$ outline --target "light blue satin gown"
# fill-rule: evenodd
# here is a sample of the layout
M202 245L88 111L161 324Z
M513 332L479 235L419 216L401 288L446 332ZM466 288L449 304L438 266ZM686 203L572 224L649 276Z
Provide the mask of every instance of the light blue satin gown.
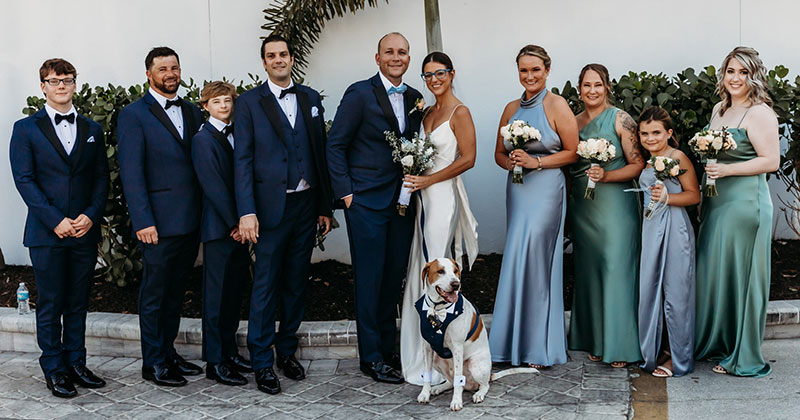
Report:
M513 184L509 173L506 186L507 232L490 336L490 347L493 362L510 362L514 365L528 363L548 366L565 363L567 359L562 280L563 234L566 205L565 177L560 168L537 170L524 170L523 184ZM541 132L542 140L529 143L525 149L531 156L545 156L562 150L561 140L547 120L542 102L548 93L546 89L521 105L510 121L518 119L526 121ZM506 142L506 150L512 150Z
M650 220L643 217L642 232L642 245L640 265L638 322L640 347L643 359L642 368L651 372L657 367L657 360L662 343L663 329L666 324L673 366L672 370L675 376L681 376L693 371L694 350L695 296L695 235L685 207L661 205ZM644 208L649 205L651 194L649 187L655 184L656 180L653 167L647 167L641 173L639 181L644 191ZM670 178L664 181L664 187L670 195L682 192L682 186L677 178Z

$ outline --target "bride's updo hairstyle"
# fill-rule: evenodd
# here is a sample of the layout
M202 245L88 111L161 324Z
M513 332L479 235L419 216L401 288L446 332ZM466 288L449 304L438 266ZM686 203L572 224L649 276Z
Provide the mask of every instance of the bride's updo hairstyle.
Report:
M551 64L551 59L544 48L540 46L530 44L523 47L519 52L516 57L516 62L519 66L519 61L521 57L526 56L532 56L540 58L544 63L546 69L549 69Z
M717 73L717 79L716 92L722 100L719 114L721 117L732 104L731 96L724 86L724 79L728 64L733 59L737 59L747 71L747 76L745 82L749 89L748 98L753 105L764 103L772 108L773 102L768 92L769 87L766 78L767 71L757 51L753 48L740 46L731 51L725 58Z
M448 55L439 51L435 51L430 53L423 59L421 67L423 73L425 65L432 62L442 64L448 69L454 70L452 61Z

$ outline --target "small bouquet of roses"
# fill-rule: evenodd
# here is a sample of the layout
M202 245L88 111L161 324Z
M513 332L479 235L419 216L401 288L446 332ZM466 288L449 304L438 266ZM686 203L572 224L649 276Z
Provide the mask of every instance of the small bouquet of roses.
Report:
M515 120L510 123L500 128L500 133L503 138L510 146L512 150L521 149L528 143L532 141L538 141L542 138L539 130L533 127L523 120ZM512 179L512 183L523 184L522 171L522 167L514 165Z
M653 168L656 179L656 185L664 185L664 181L670 178L679 176L686 172L686 170L680 168L680 160L674 159L664 156L652 156L648 162ZM655 201L651 199L645 213L645 219L652 219L658 204Z
M730 150L735 150L737 145L731 133L727 131L727 127L723 127L719 130L704 130L695 134L688 144L695 154L702 158L706 158L706 164L713 164L717 162L717 157L720 152ZM708 197L717 196L718 194L715 182L717 180L706 177L705 196Z
M412 139L408 140L403 137L397 137L395 133L391 131L385 131L384 134L388 143L393 148L392 153L393 161L401 164L404 175L420 175L427 169L433 167L436 149L428 137L421 138L416 132ZM410 202L411 192L412 188L408 187L403 184L398 201L397 209L400 216L405 216L406 210Z
M595 167L610 160L616 156L616 147L604 138L591 138L579 142L577 152L578 155L591 162L591 167ZM594 200L595 189L596 183L590 179L588 179L587 187L585 191L584 199Z

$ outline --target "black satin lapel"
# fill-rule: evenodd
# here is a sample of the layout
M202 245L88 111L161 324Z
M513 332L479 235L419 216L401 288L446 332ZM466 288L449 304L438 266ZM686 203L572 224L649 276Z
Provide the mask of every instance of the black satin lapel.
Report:
M39 127L45 136L58 153L64 160L65 162L69 162L69 160L65 150L63 146L58 138L54 128L49 117L46 113L45 116L37 120L36 123Z
M308 132L313 142L317 142L316 130L313 129L312 121L310 100L308 96L305 92L298 90L296 94L297 102L298 106L303 114L305 125Z
M169 118L164 110L156 100L150 106L150 110L153 115L162 123L179 143L183 145L183 141L175 126Z
M406 137L410 138L416 130L414 128L414 124L412 124L412 120L416 120L416 118L411 118L416 116L417 113L411 114L411 110L415 107L415 101L411 93L410 88L407 88L403 95L404 101L404 105L406 124ZM416 129L419 129L419 124L416 124Z
M286 144L286 140L283 135L283 131L281 129L281 124L279 112L282 112L279 107L273 95L263 96L259 102L262 108L270 122L275 132L284 144Z
M197 123L194 117L195 113L191 109L189 104L183 101L181 109L184 123L184 138L189 140L185 142L187 145L191 145L191 138L197 133L189 132L190 129L197 127Z
M212 126L208 128L212 135L226 152L228 154L232 157L234 152L232 147L226 136L221 132Z
M76 116L77 133L76 144L74 148L74 155L71 161L71 165L73 169L78 166L83 151L85 147L86 142L89 136L89 123L81 118Z
M398 122L393 110L392 106L387 93L382 85L375 88L373 91L377 99L379 105L383 112L384 116L391 126L393 131L399 135L401 135Z

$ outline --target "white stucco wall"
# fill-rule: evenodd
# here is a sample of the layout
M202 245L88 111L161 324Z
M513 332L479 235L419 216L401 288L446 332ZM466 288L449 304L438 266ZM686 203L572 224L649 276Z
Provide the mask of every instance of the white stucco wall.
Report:
M523 44L536 43L546 47L553 60L548 86L561 87L567 79L574 82L581 67L588 62L604 62L615 78L627 70L661 72L671 75L687 67L717 66L731 48L741 44L757 47L767 67L784 64L796 75L800 67L797 41L800 31L795 21L800 6L790 0L725 0L660 2L648 0L567 1L521 0L488 1L472 0L439 0L444 50L453 58L457 72L457 94L470 106L478 133L478 156L475 168L464 175L474 214L478 218L481 252L502 252L505 226L505 174L493 164L494 134L503 105L520 94L513 58ZM184 79L247 79L247 73L264 74L258 53L265 0L74 0L70 2L51 0L3 0L0 18L0 91L4 92L0 110L0 172L0 246L9 264L29 264L28 254L21 244L26 209L13 184L8 159L8 141L14 120L20 119L26 96L39 95L38 69L44 59L60 56L72 62L79 70L79 82L94 85L111 83L125 86L145 82L143 59L150 47L168 44L180 53ZM394 0L372 8L328 22L310 58L306 82L325 94L326 119L331 119L344 90L351 82L369 77L377 71L373 58L378 37L389 31L404 32L411 44L412 63L405 81L422 91L424 87L417 75L425 49L423 0ZM315 259L333 258L349 262L345 228L332 233L325 253L315 252ZM776 236L790 236L776 203ZM337 218L344 223L343 213L337 212ZM773 193L781 188L773 183Z

